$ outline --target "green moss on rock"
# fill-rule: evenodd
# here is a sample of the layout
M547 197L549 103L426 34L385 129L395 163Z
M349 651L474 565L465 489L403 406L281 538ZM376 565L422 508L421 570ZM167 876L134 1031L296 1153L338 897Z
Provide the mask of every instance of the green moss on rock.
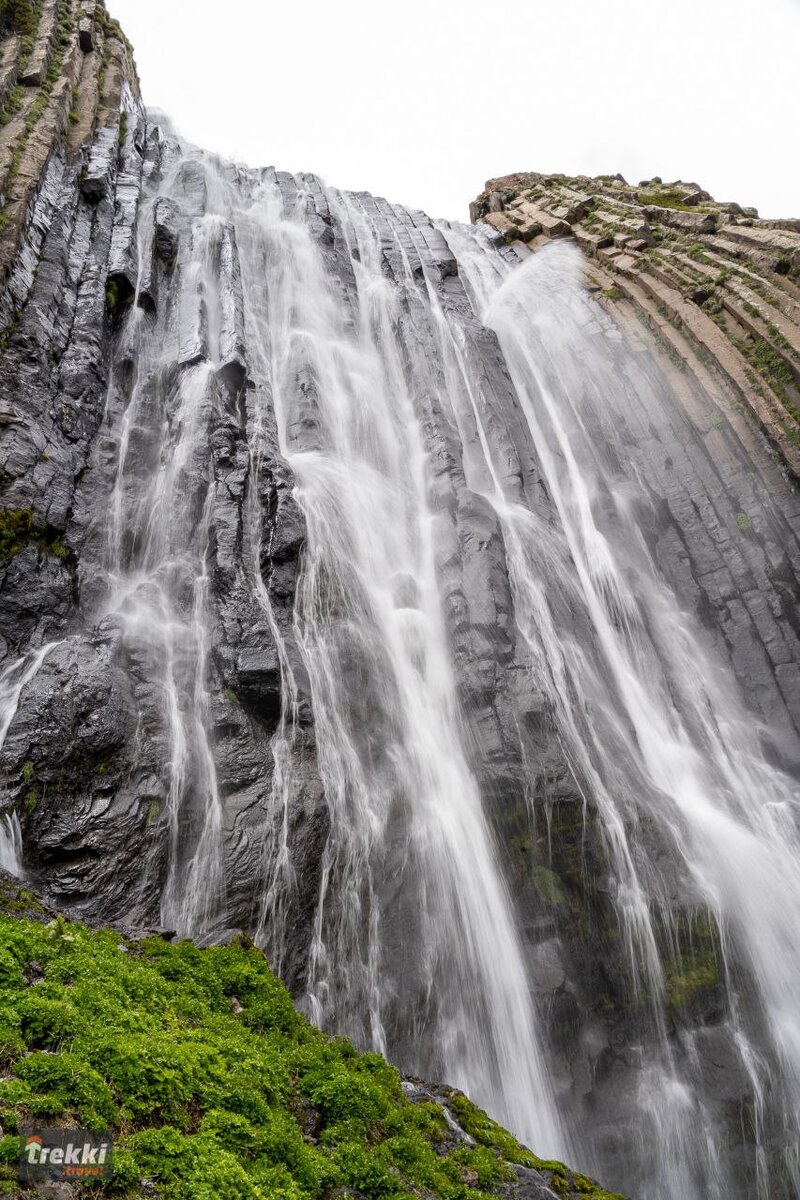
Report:
M669 1008L674 1012L690 1007L693 1002L704 994L715 990L720 983L718 963L713 951L702 950L685 956L678 965L670 965L665 971L665 992Z
M685 197L686 193L678 190L665 188L667 189L645 192L638 192L638 202L645 206L653 206L683 211L697 211L697 207L692 207L685 204Z
M324 1200L341 1189L371 1200L404 1200L425 1195L450 1200L483 1200L514 1178L511 1162L539 1166L536 1157L456 1092L448 1102L476 1143L452 1148L443 1111L438 1105L407 1100L397 1071L377 1054L359 1054L346 1040L327 1038L297 1013L288 994L248 938L202 951L189 941L175 945L155 937L132 943L113 931L98 932L34 909L27 920L10 915L14 903L29 907L22 893L4 884L0 900L0 1123L7 1133L0 1143L0 1192L14 1192L19 1124L30 1121L114 1129L115 1173L103 1194L135 1197L154 1192L165 1200ZM543 1164L552 1181L573 1189L556 1193L608 1200L602 1189L583 1190L582 1178L555 1164Z
M44 527L30 508L16 509L0 509L0 565L23 551L27 546L33 546L60 559L68 559L69 553L58 532L48 527Z
M16 33L29 38L36 32L38 21L38 5L30 0L0 0L0 32L4 35L11 33Z
M533 876L536 889L541 899L550 906L557 906L563 903L565 899L559 876L552 870L542 865L538 865L534 867Z
M445 1093L448 1107L464 1131L474 1138L478 1145L493 1150L504 1160L536 1170L543 1175L549 1188L558 1196L570 1200L583 1196L588 1200L625 1200L621 1196L607 1191L587 1176L573 1171L560 1162L542 1159L518 1143L515 1138L495 1122L461 1093L453 1090Z

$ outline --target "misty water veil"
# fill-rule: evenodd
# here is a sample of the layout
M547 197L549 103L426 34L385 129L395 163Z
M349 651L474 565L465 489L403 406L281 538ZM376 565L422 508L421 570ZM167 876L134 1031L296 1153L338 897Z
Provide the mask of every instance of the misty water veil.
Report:
M778 1178L800 1187L800 855L794 730L756 720L711 631L698 620L654 550L659 516L650 481L628 448L631 430L644 442L671 384L644 343L619 328L586 286L578 249L557 242L523 261L484 227L437 224L386 202L325 188L316 179L236 169L174 143L156 190L142 204L180 209L188 223L167 294L151 305L144 269L119 329L102 439L110 478L104 528L93 544L97 621L112 622L161 698L168 736L167 865L160 919L182 933L211 941L228 928L227 892L239 884L219 779L211 691L214 649L213 564L225 548L214 505L229 472L248 476L242 518L250 549L236 569L275 645L281 694L268 749L274 766L259 807L259 871L251 883L255 937L315 1024L384 1053L406 1073L458 1086L541 1155L562 1158L645 1200L724 1200L742 1169L765 1198ZM578 1056L603 1073L587 997L570 993L568 958L589 930L547 854L555 811L570 814L576 888L591 852L610 978L591 981L603 1004L624 1004L629 1032L620 1113L586 1111L591 1080L567 1069ZM270 546L259 482L277 447L305 527L300 577L288 621L265 578L262 548ZM303 879L291 826L305 782L297 769L302 733L312 720L327 819L302 953L290 929ZM503 758L480 714L497 669L507 677L509 723L522 748L504 786L517 797L511 838L481 764ZM746 1082L747 1146L733 1155L728 1144L731 1114L698 1065L701 1056ZM24 687L54 650L48 646L10 665L0 682L0 744ZM720 1000L713 1027L680 1008L688 988L714 969ZM214 431L221 410L245 430L244 451L224 458ZM8 817L0 831L0 864L19 865L20 828ZM150 262L154 222L139 215L140 263ZM520 877L537 880L538 910L520 909ZM465 614L464 571L486 611ZM505 564L505 594L492 573L499 554ZM542 747L559 769L536 766Z

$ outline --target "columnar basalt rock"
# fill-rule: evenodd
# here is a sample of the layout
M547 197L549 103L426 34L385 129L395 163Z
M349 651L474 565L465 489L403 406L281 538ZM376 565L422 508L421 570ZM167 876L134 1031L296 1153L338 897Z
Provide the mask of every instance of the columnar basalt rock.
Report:
M591 275L611 306L634 313L650 326L667 350L706 386L710 372L735 404L740 404L779 453L796 478L800 473L800 219L759 219L756 209L716 201L695 183L647 180L631 186L621 176L573 177L530 172L491 180L470 208L470 219L484 221L511 243L523 245L533 253L551 237L573 237L591 259Z
M114 481L116 445L106 443L108 423L125 400L131 359L118 334L136 287L142 312L156 309L159 283L166 289L203 180L187 171L185 211L162 199L155 208L152 262L138 263L137 233L143 190L161 172L168 149L160 130L146 122L130 46L101 3L60 1L59 5L33 6L24 38L12 30L2 47L5 106L0 139L3 208L0 223L0 337L2 536L0 631L5 668L13 685L16 662L25 666L39 647L49 647L25 692L3 747L5 807L13 794L26 831L26 868L43 877L62 901L82 911L151 920L157 917L164 870L165 743L163 702L149 679L147 646L123 645L118 625L98 610L106 590L103 570L108 495ZM263 848L247 836L272 773L269 739L281 710L281 676L270 635L240 609L244 498L250 470L240 424L248 419L238 254L231 232L222 239L219 268L225 296L220 387L232 397L212 434L213 462L221 484L215 508L215 580L221 610L214 634L213 726L227 803L229 846L239 866L230 872L229 911L231 923L255 925ZM303 530L291 493L291 478L275 449L259 466L258 490L271 551L264 559L265 579L288 626ZM297 738L298 776L311 775L310 794L320 798L310 733ZM131 434L131 461L140 455L145 470L152 429ZM186 361L204 357L200 342ZM202 339L202 321L190 336Z

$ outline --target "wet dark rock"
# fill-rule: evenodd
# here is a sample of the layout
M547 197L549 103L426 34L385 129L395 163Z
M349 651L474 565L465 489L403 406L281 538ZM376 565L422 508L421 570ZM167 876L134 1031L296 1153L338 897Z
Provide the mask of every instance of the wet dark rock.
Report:
M77 1194L76 1189L69 1183L52 1181L54 1182L39 1183L35 1188L33 1195L42 1197L42 1200L74 1200Z
M165 198L159 198L155 203L153 213L155 225L155 246L157 254L166 263L170 264L175 260L178 250L179 228L179 210L173 202Z
M237 664L237 693L243 703L264 719L274 721L280 713L281 706L282 684L281 670L277 650L263 645L251 648L243 648L239 654Z
M558 1195L547 1186L544 1176L540 1172L515 1164L513 1168L517 1181L497 1186L497 1194L507 1200L558 1200Z
M23 972L23 978L28 986L34 986L43 980L45 976L44 970L39 963L32 961Z

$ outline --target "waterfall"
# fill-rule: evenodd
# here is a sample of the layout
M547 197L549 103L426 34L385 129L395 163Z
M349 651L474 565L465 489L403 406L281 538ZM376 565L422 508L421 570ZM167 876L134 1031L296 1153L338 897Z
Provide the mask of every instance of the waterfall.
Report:
M209 515L213 504L208 423L210 410L226 396L220 254L223 242L239 247L248 365L257 400L249 436L249 465L257 478L266 428L275 416L280 450L294 476L308 535L294 618L294 630L311 691L317 749L329 815L305 986L308 1012L320 1024L464 1088L548 1154L566 1153L546 1070L514 916L476 784L465 757L436 569L435 519L424 439L395 334L400 315L396 290L380 278L381 241L353 200L331 198L355 270L344 297L302 208L286 213L277 183L268 181L243 191L205 165L208 209L193 220L191 255L183 265L179 305L149 321L134 307L123 335L124 353L134 364L127 405L120 419L106 610L122 619L127 643L145 640L164 693L170 742L169 869L162 905L162 920L202 934L214 927L208 901L220 895L219 804L208 731L205 602ZM276 838L266 829L268 878L259 925L263 939L280 963L282 888L292 886L285 828L292 784L286 777L296 715L296 685L256 555L249 584L279 648L285 690L268 808L281 810ZM150 475L141 482L141 457L128 454L133 433L149 440ZM182 371L174 376L173 318L177 322ZM251 492L246 521L258 533L259 517ZM174 199L185 177L178 165Z
M23 690L37 674L48 655L59 643L51 641L39 649L11 662L0 672L0 751L3 746L17 711ZM21 826L18 815L14 810L0 815L0 867L18 877L25 875L22 860L23 847Z
M20 823L17 813L4 815L0 824L0 868L19 878L23 874L22 861L22 836Z
M657 952L656 911L669 902L660 892L660 867L636 832L646 818L684 869L685 885L713 915L719 930L735 1036L757 1097L776 1090L792 1144L786 1166L798 1186L796 1148L800 1125L800 847L797 784L770 761L752 717L658 571L631 514L630 500L618 496L610 530L601 529L593 506L603 484L614 487L590 434L601 406L636 403L654 384L582 288L580 257L573 247L555 246L509 275L498 256L488 256L479 234L461 229L450 234L483 320L498 334L560 522L555 531L544 529L506 493L491 460L496 450L484 442L495 487L490 497L503 524L515 594L515 613L579 777L596 802L616 869L618 914L627 939L631 968L650 994L660 1047L642 1082L641 1102L662 1152L660 1195L728 1196L730 1183L720 1165L723 1146L708 1144L708 1116L692 1086L690 1053L680 1065L665 1035L663 969ZM578 640L558 621L559 607L580 607L591 637ZM759 1010L770 1042L759 1050L752 1023L752 1006ZM480 421L481 399L463 378L460 391Z
M691 456L694 434L678 410L673 381L644 342L616 325L584 285L577 249L554 244L524 262L483 228L442 225L381 200L326 188L316 178L234 167L149 131L130 306L110 314L112 372L89 478L103 505L81 554L82 618L129 694L136 752L127 793L158 878L162 923L206 942L245 922L315 1023L387 1055L405 1072L458 1086L543 1155L565 1158L644 1200L787 1199L800 1188L800 839L797 816L798 734L778 682L745 699L718 623L699 620L683 561L659 557L660 503L670 504L669 468L654 482L631 447L647 443L658 411ZM34 664L47 648L14 663L0 683L3 737ZM572 819L577 857L565 895L554 869L559 805ZM0 862L19 870L19 824L0 824ZM722 999L710 1016L686 1000L704 986ZM579 907L588 879L599 911ZM607 945L613 989L597 968Z
M381 242L355 201L339 194L330 200L354 266L352 288L344 306L309 227L281 212L274 186L252 206L243 264L246 308L258 325L283 454L293 471L309 534L295 617L298 637L310 679L318 747L330 816L307 984L311 1017L420 1068L435 1061L438 1072L478 1097L550 1153L563 1152L512 913L473 777L464 758L436 570L435 521L424 441L395 334L400 316L397 293L381 276ZM263 304L256 267L267 270L267 301ZM423 1037L436 1049L420 1058L414 1044ZM296 380L307 381L298 397Z
M213 470L208 429L217 400L212 366L202 355L218 353L218 330L214 323L218 218L198 220L183 304L198 305L211 317L204 329L208 347L180 344L184 369L178 372L163 324L148 322L143 308L135 302L125 334L124 365L132 372L123 389L127 400L121 417L104 563L107 585L102 615L120 622L126 653L144 656L162 696L162 711L170 742L166 812L168 835L168 869L161 896L161 922L183 933L202 936L219 927L224 911L221 835L222 811L209 729L207 593ZM141 480L141 453L147 458L150 475ZM108 405L113 404L118 382L111 376ZM181 312L178 319L190 325L192 320Z

